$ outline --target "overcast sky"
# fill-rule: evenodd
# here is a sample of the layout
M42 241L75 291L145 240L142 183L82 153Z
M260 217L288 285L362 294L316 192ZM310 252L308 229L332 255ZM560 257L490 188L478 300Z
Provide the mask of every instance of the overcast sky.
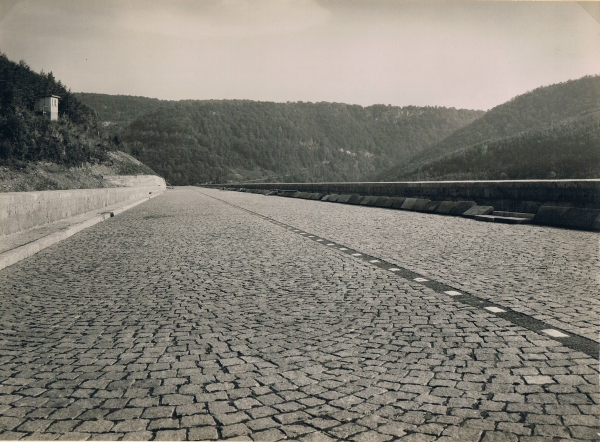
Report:
M600 72L600 23L575 2L412 2L402 1L224 0L0 0L0 49L13 61L25 60L35 71L50 71L73 91L146 96L164 99L248 99L266 101L330 101L359 104L428 105L478 109L487 109L537 87Z

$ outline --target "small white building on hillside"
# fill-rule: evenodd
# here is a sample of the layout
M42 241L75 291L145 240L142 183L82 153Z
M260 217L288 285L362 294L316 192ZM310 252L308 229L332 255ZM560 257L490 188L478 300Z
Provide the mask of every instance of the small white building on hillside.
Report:
M38 98L35 104L34 110L46 116L52 121L58 120L58 102L61 97L54 95L50 95Z

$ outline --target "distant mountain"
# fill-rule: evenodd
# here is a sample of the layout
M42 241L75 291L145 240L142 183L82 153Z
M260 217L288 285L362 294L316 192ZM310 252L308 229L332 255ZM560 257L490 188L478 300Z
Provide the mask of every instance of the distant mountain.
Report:
M579 116L526 131L514 136L479 143L460 151L426 163L417 170L402 176L402 180L491 180L514 179L567 179L600 178L600 111L594 111Z
M80 98L90 105L105 106L97 112L109 121L123 122L144 108L156 106L154 110L139 116L118 132L127 151L162 175L173 184L188 184L247 180L316 181L338 181L359 180L433 144L482 115L482 111L435 107L398 107L379 105L366 107L336 103L278 103L243 100L223 100L159 102L132 97L79 94Z
M100 120L104 126L115 126L120 129L124 128L128 124L139 116L157 109L165 101L154 98L150 98L138 96L117 95L113 95L90 93L74 93L73 95L79 100L95 110Z
M467 158L484 160L473 153L484 146L502 156L498 160L505 164L515 164L518 158L509 155L518 155L516 146L520 146L527 150L518 156L532 160L532 164L522 164L517 168L521 171L510 176L507 170L517 170L512 167L503 172L508 179L517 177L530 178L539 177L540 171L529 174L523 172L530 166L533 171L536 164L544 164L549 167L555 162L548 158L543 146L534 147L534 139L548 144L548 150L558 148L557 143L566 141L560 133L559 128L573 134L578 133L586 139L588 154L593 156L598 147L589 131L593 124L594 117L578 119L583 115L600 109L600 76L596 75L540 88L514 98L507 102L492 109L480 118L461 128L440 142L385 171L375 175L376 179L384 180L439 179L443 176L461 176L465 179L473 179L477 176L496 176L499 169L476 169L488 163L466 163ZM567 168L561 173L563 178L575 178L575 176L589 176L591 169L572 170L573 176L565 175ZM571 154L566 149L560 156L565 160ZM558 167L553 165L547 173ZM573 158L572 164L578 164L577 160ZM572 118L562 124L555 124ZM535 153L541 156L535 158Z

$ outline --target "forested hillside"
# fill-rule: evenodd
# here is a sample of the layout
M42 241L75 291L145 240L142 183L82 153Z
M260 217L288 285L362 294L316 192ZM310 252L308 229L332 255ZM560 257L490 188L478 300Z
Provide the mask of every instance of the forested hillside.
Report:
M72 165L93 161L101 161L107 159L106 152L117 147L107 134L103 133L94 111L76 99L72 93L59 81L55 79L52 73L37 73L31 70L25 62L16 63L9 60L4 54L0 54L0 165L18 167L32 161L50 161L54 163ZM59 120L54 122L34 113L34 104L37 97L50 94L59 95Z
M598 165L600 150L598 119L600 104L600 76L596 75L536 89L513 99L486 112L451 108L377 105L366 107L336 103L277 103L242 100L168 101L141 97L72 93L49 73L35 73L23 62L17 64L0 55L0 166L19 169L40 161L70 167L77 165L111 163L110 151L125 150L155 170L173 184L258 180L307 182L316 181L452 179L584 178L599 176ZM51 122L33 112L35 98L49 94L59 95L59 121Z
M242 100L212 100L200 101L161 102L158 108L134 120L119 134L128 151L162 175L173 184L190 184L236 180L266 179L286 181L337 181L360 180L435 143L483 114L479 111L434 107L397 107L381 105L365 107L335 103L277 103Z
M525 179L567 179L600 178L600 110L523 132L517 135L480 143L425 164L421 168L403 176L402 180L480 180Z
M514 98L507 102L492 109L480 118L460 129L440 142L382 173L376 175L376 179L388 180L425 179L441 179L441 173L445 176L461 176L465 179L486 176L498 176L500 165L493 166L473 153L486 146L496 146L493 150L498 160L504 165L516 163L518 159L531 162L518 166L519 172L512 166L503 172L510 178L523 177L530 178L539 177L543 170L558 172L552 155L558 155L559 143L565 143L560 157L569 164L581 164L573 155L583 155L589 158L597 158L599 146L589 131L593 124L593 117L578 119L582 115L600 109L600 76L596 75L540 88ZM585 138L586 153L582 153L583 145L577 150L572 149L572 144L560 132L559 128ZM575 169L564 168L560 174L562 178L589 177L593 168ZM576 118L561 125L554 124L571 118ZM484 169L484 164L488 164L493 169ZM458 172L458 164L462 164L463 170ZM574 176L567 175L566 170L571 170ZM524 173L530 166L532 174ZM467 149L464 155L458 154ZM519 149L526 150L519 154Z

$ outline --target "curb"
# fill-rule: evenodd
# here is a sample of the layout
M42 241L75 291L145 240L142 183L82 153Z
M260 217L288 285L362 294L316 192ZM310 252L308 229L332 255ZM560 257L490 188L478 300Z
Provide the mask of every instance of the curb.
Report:
M9 250L0 254L0 270L29 257L40 251L65 239L83 230L132 208L160 194L158 194L146 197L124 206L113 210L101 213L94 217L82 222L69 227L61 231L54 233L11 250Z

